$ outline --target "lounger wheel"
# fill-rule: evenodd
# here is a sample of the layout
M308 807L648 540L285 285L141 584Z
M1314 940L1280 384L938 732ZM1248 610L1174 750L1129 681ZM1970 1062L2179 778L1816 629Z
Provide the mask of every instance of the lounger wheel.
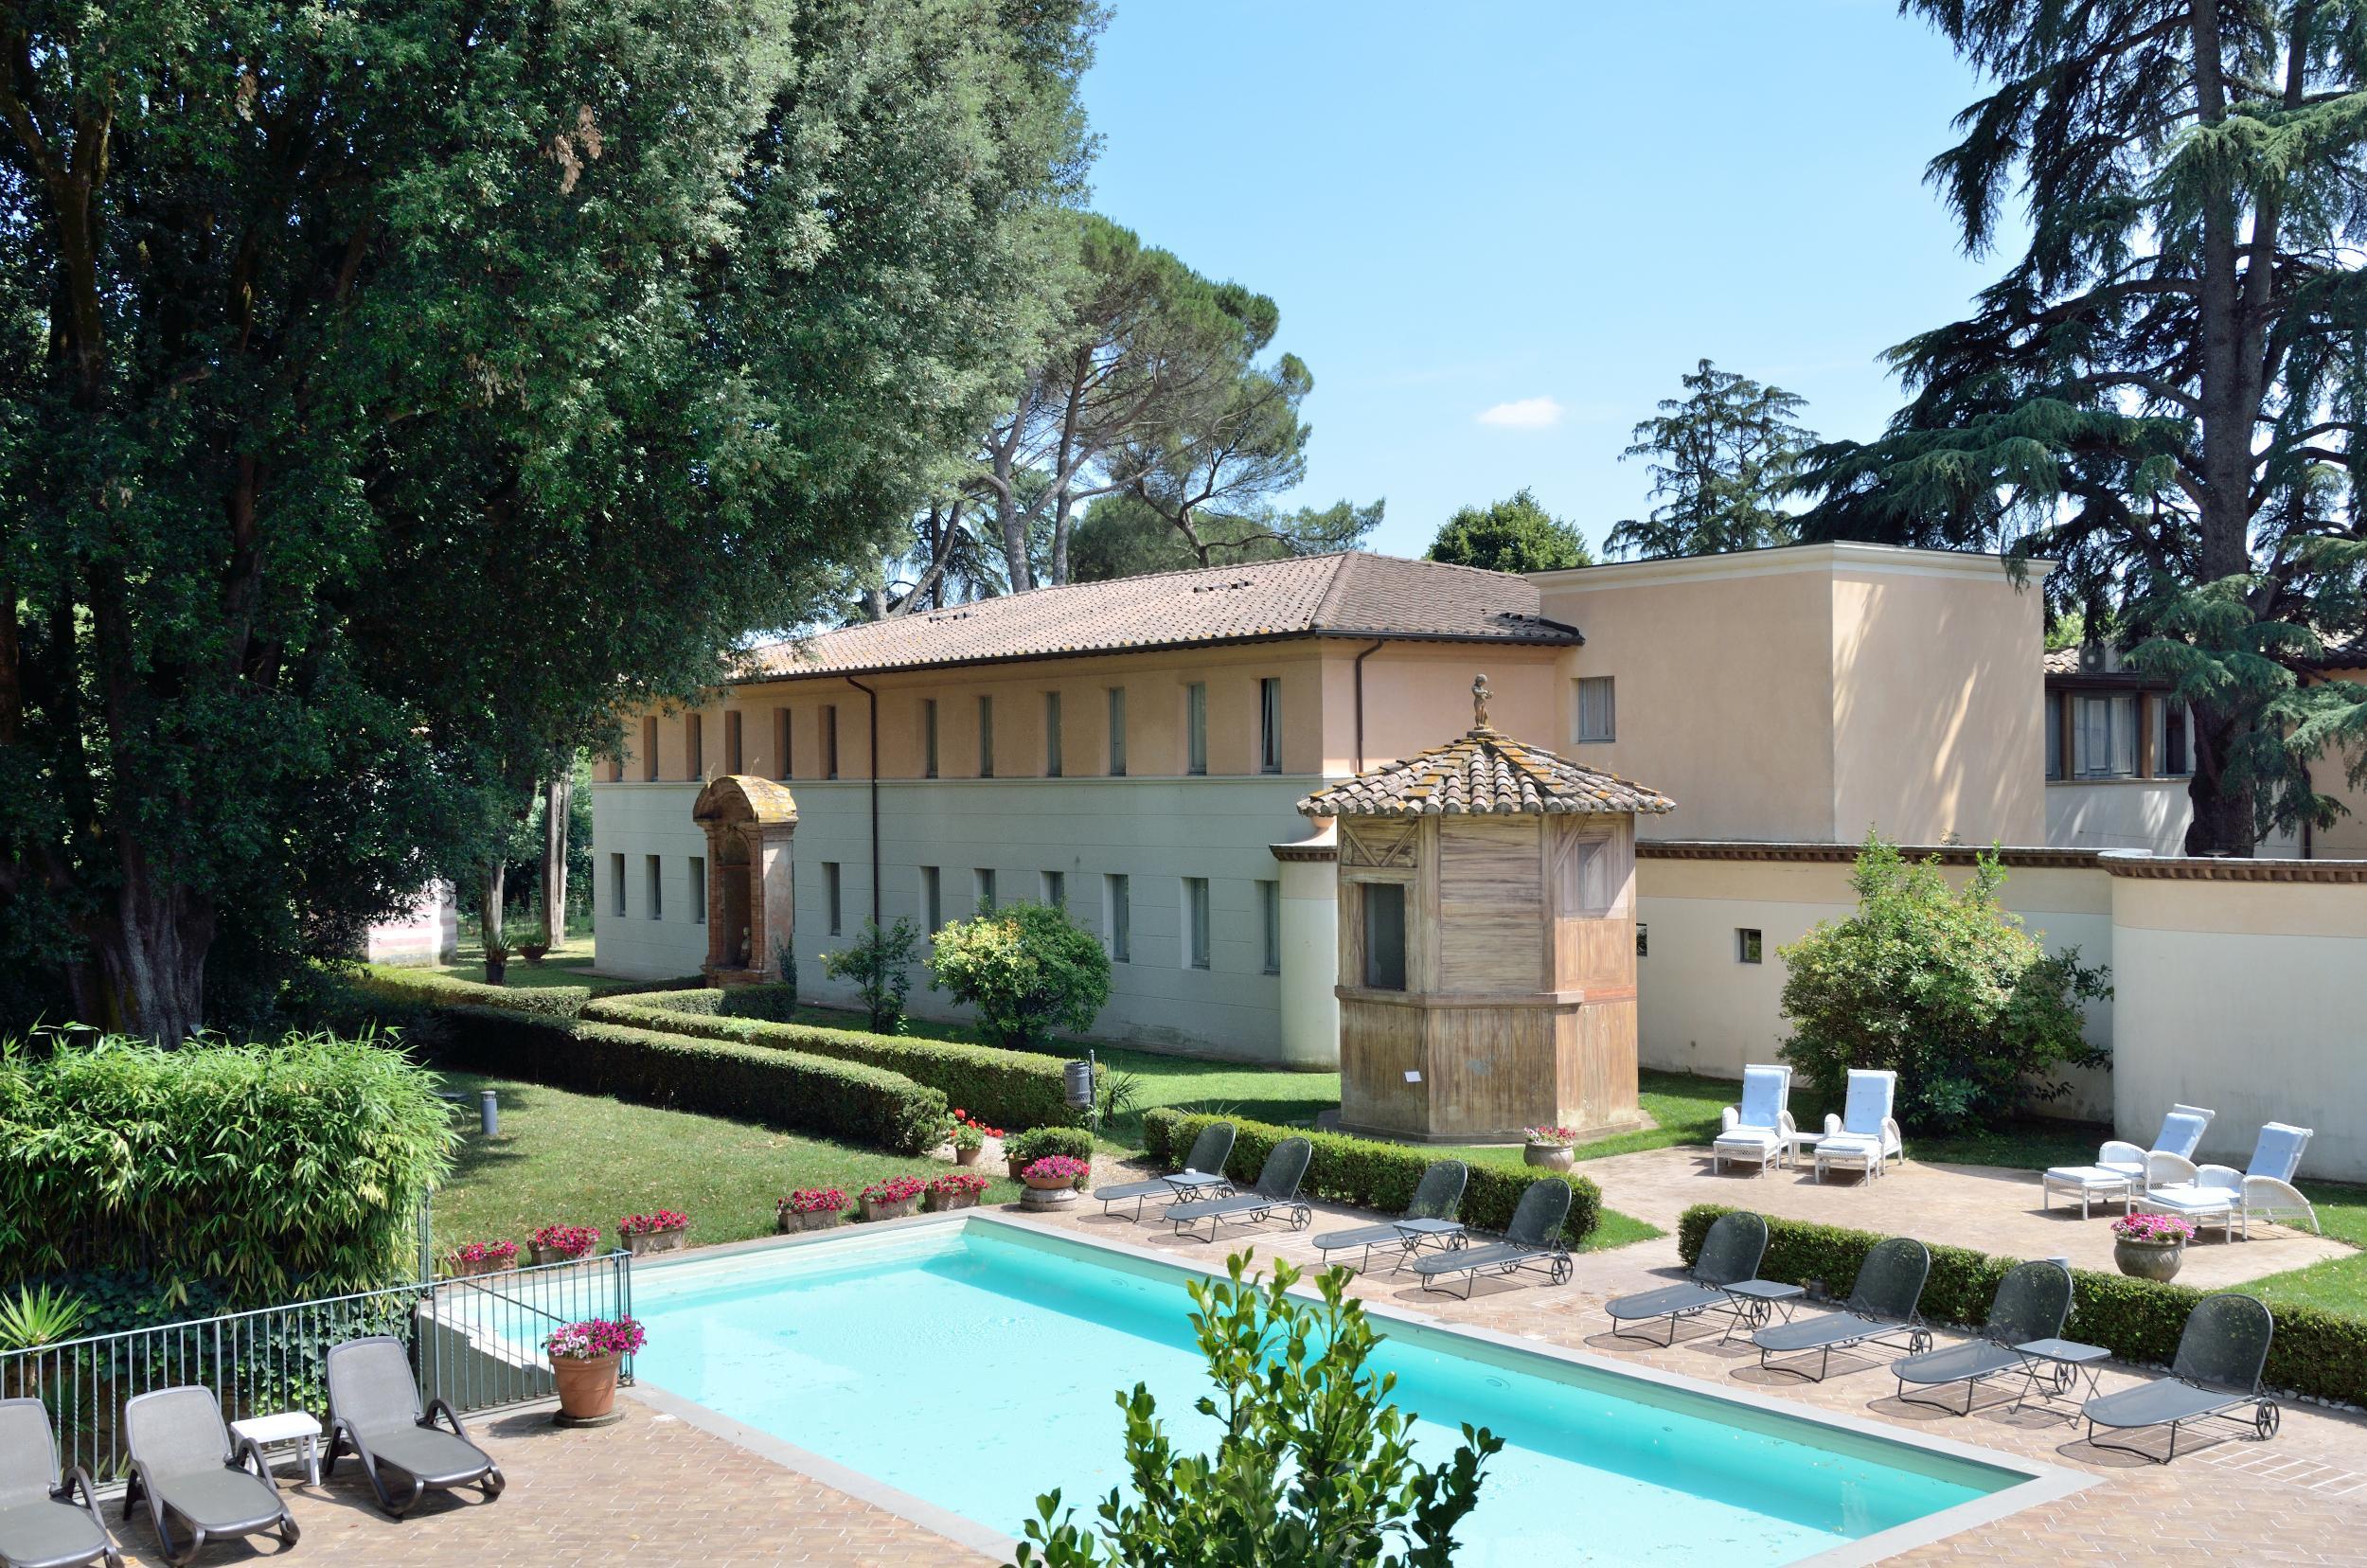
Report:
M497 1467L489 1468L479 1483L485 1498L489 1502L498 1499L506 1488L506 1479Z
M1917 1328L1911 1333L1909 1341L1909 1355L1924 1354L1932 1348L1933 1337L1928 1330Z
M1310 1224L1313 1218L1311 1208L1305 1205L1293 1206L1289 1219L1289 1228L1294 1232L1305 1231Z
M1557 1256L1550 1263L1549 1279L1555 1285L1566 1284L1573 1276L1574 1267L1572 1260L1567 1256Z
M300 1538L300 1528L291 1515L283 1515L276 1533L284 1548L293 1548L297 1544Z
M2254 1425L2258 1440L2267 1441L2275 1435L2281 1423L2281 1410L2275 1401L2264 1399L2259 1402L2255 1409Z

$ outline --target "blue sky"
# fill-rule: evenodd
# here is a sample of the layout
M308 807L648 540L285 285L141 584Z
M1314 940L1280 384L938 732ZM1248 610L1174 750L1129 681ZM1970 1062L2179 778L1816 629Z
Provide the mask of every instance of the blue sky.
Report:
M1824 435L1871 436L1899 399L1878 355L1906 335L1954 319L2000 263L1966 259L1922 169L1981 85L1929 27L1861 0L1434 6L1221 0L1120 0L1083 91L1102 149L1094 175L1095 206L1200 269L1270 293L1283 312L1279 345L1306 359L1317 381L1306 412L1316 431L1303 502L1388 499L1378 548L1418 555L1452 508L1527 486L1593 540L1647 503L1643 463L1618 459L1632 425L1701 357L1806 396L1808 424Z

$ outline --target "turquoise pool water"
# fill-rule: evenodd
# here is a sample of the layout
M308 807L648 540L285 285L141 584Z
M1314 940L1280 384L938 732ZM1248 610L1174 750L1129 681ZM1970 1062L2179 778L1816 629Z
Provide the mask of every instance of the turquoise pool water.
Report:
M1116 1390L1147 1382L1182 1450L1211 1447L1216 1424L1191 1410L1206 1378L1189 1331L1184 1272L991 1222L971 1223L635 1272L634 1310L650 1328L636 1376L984 1525L1016 1536L1038 1493L1059 1486L1082 1517L1125 1476ZM1453 1449L1462 1420L1491 1427L1507 1444L1489 1468L1457 1562L1480 1567L1553 1562L1786 1564L2011 1487L2027 1475L1443 1332L1388 1325L1379 1360L1398 1376L1397 1401L1419 1414L1418 1436L1433 1462Z

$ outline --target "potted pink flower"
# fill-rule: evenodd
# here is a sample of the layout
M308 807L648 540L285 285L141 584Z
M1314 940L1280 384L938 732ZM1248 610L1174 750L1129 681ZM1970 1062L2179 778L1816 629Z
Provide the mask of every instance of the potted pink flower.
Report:
M532 1238L534 1262L539 1264L579 1259L590 1256L597 1246L601 1232L596 1227L562 1225L548 1225L534 1231Z
M1023 1206L1038 1211L1068 1206L1075 1203L1077 1190L1090 1172L1090 1162L1076 1156L1054 1153L1036 1159L1021 1170L1021 1178L1028 1189L1023 1200Z
M929 1213L973 1207L989 1184L988 1178L971 1173L958 1171L934 1178L927 1184L924 1207Z
M637 1256L650 1253L678 1249L685 1244L689 1221L685 1213L661 1208L652 1214L629 1216L619 1221L618 1228L631 1253Z
M551 1362L561 1420L596 1421L612 1416L621 1358L639 1349L646 1339L642 1326L630 1317L617 1319L590 1319L565 1325L546 1337L544 1348Z
M1523 1159L1526 1165L1564 1172L1571 1168L1575 1160L1575 1148L1578 1134L1575 1129L1557 1125L1524 1129Z
M2175 1215L2132 1211L2112 1221L2115 1264L2125 1275L2163 1282L2173 1279L2181 1267L2183 1248L2195 1236L2195 1226Z
M776 1226L781 1233L835 1228L849 1202L845 1190L834 1188L798 1189L776 1203Z
M861 1199L863 1218L867 1221L905 1217L913 1213L924 1191L925 1184L920 1177L906 1175L869 1185L862 1190Z
M447 1273L452 1277L465 1277L515 1268L520 1250L516 1243L505 1239L490 1242L468 1242L446 1255Z

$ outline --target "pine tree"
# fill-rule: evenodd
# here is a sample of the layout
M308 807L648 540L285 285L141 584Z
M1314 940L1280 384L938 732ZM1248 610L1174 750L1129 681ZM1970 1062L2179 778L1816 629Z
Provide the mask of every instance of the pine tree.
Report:
M1606 538L1606 549L1617 557L1661 558L1746 550L1792 542L1792 521L1776 506L1779 497L1817 437L1796 421L1804 398L1717 367L1705 358L1681 381L1686 396L1661 401L1657 417L1637 423L1623 456L1651 458L1652 495L1664 500L1646 518L1622 520Z

